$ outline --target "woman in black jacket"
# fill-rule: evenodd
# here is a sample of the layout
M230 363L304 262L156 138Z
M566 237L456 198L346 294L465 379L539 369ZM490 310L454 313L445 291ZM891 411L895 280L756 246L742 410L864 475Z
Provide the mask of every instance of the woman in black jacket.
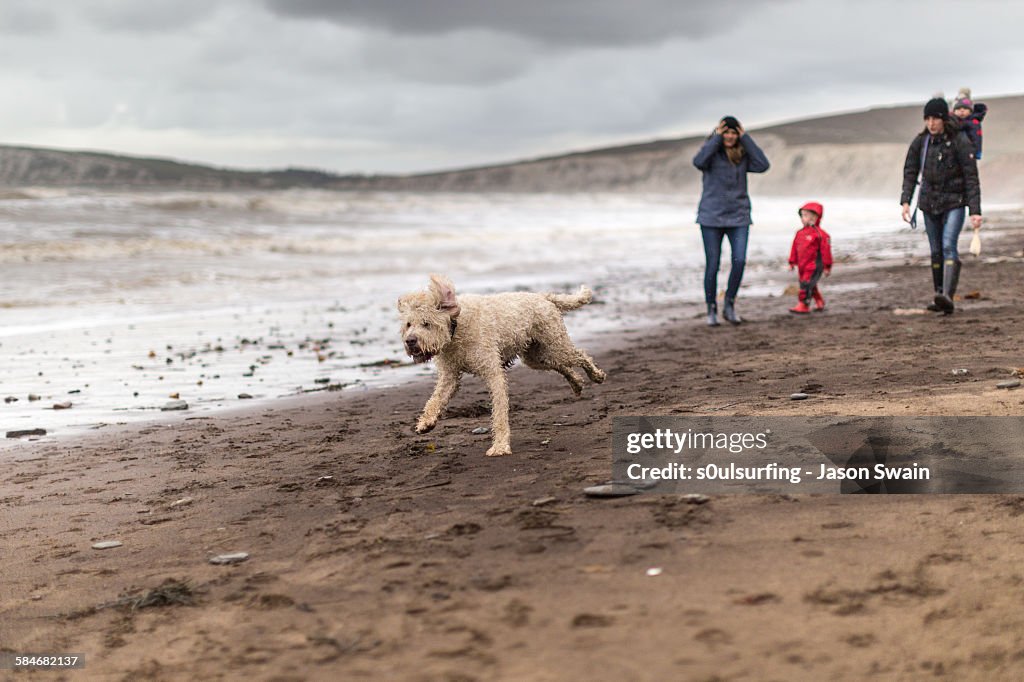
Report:
M954 311L953 299L957 286L961 264L958 255L957 242L965 220L965 207L969 209L973 229L980 229L982 222L979 178L972 144L949 115L947 102L935 97L924 106L925 129L912 141L906 157L901 200L903 220L907 222L911 220L910 202L921 171L921 183L918 204L924 215L926 232L929 240L935 300L928 308L949 315Z

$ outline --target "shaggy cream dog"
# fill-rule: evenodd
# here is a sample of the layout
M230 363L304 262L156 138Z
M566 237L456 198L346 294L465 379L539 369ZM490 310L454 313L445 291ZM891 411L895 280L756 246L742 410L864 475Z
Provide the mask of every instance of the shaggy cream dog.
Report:
M486 454L492 456L511 454L506 369L519 357L529 367L540 370L553 370L563 375L577 396L584 387L572 368L581 367L592 382L602 383L607 375L595 365L591 357L571 342L562 318L563 312L578 308L592 300L592 293L585 286L573 295L543 294L521 292L490 295L456 295L454 287L447 278L432 274L428 291L406 294L398 300L402 336L406 352L418 363L436 358L438 382L415 427L417 433L425 433L434 428L439 417L458 389L461 375L465 372L479 376L487 383L492 403L492 445Z

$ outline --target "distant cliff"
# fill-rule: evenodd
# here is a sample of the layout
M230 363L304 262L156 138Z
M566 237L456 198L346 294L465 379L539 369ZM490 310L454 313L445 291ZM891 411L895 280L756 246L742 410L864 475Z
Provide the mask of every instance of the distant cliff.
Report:
M86 186L120 188L225 189L306 187L342 190L417 191L593 192L599 191L699 193L700 175L690 164L703 136L665 140L584 151L506 164L415 175L342 176L316 171L294 169L266 172L221 169L160 159L138 158L108 154L0 146L0 186ZM751 180L751 191L774 195L823 196L880 196L898 198L902 167L908 144L922 126L920 105L869 110L810 119L750 130L771 160L772 170ZM985 121L985 152L981 166L984 198L1008 201L1024 201L1024 96L986 99L991 111Z
M342 176L316 171L297 169L262 172L221 169L163 159L134 157L94 152L78 152L26 147L0 146L0 186L15 187L36 186L135 188L201 189L208 190L257 188L321 187L340 180Z
M906 151L913 136L923 128L920 105L876 109L816 118L750 130L773 164L769 173L751 176L751 190L769 195L891 197L898 202ZM580 152L502 165L418 175L344 179L331 186L344 188L438 191L489 191L562 192L611 191L699 193L701 177L690 162L705 137L689 137ZM1024 96L986 99L990 112L984 123L985 147L981 167L984 197L1006 201L1024 201Z

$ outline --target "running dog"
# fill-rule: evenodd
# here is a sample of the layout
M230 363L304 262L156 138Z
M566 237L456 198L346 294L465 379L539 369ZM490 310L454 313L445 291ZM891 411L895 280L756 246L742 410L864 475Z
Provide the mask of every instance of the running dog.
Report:
M593 293L584 285L575 295L518 292L489 295L456 294L453 284L446 277L431 275L428 290L406 294L398 299L398 308L405 351L417 363L437 359L438 382L415 427L417 433L426 433L434 428L441 414L458 389L462 373L469 373L480 377L487 383L492 403L492 444L486 456L511 455L506 370L518 357L529 367L538 370L553 370L564 376L577 397L584 387L572 367L581 367L593 383L602 383L607 377L588 354L572 344L561 315L591 302Z

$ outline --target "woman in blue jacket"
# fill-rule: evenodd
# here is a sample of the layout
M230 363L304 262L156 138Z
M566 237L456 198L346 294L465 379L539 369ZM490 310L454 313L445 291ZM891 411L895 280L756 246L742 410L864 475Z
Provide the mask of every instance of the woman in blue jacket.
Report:
M703 186L696 222L700 223L706 259L704 286L707 309L707 325L718 326L716 298L718 274L723 237L728 237L731 250L731 269L723 309L723 317L732 324L738 324L742 321L735 311L734 303L741 282L745 264L751 206L747 188L747 172L763 173L769 169L769 162L762 151L734 117L725 116L694 158L693 165L703 172Z

